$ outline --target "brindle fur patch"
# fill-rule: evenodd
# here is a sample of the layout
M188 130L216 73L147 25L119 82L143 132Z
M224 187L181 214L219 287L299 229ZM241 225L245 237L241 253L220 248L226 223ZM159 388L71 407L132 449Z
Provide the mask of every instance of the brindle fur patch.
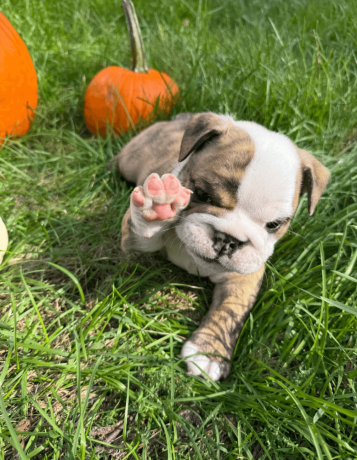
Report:
M122 175L125 179L138 185L142 185L148 176L152 173L156 173L160 175L170 172L177 166L180 147L184 133L188 123L193 115L188 113L178 115L173 121L158 122L143 131L136 136L127 144L123 148L112 161L120 171Z
M301 189L300 196L306 192L308 195L308 204L309 214L312 215L319 200L330 178L330 174L327 168L323 165L307 151L298 148L297 150L300 158L302 174L301 183Z
M209 195L212 199L212 204L208 205L192 201L187 209L186 213L189 214L193 212L208 212L212 214L218 215L235 208L237 204L237 194L238 188L244 176L247 167L254 156L254 145L248 134L235 126L229 121L225 127L221 129L221 134L212 138L200 148L199 152L193 152L190 160L181 172L180 177L182 184L186 187L192 190L199 188ZM211 116L210 121L213 127L214 118L219 118ZM197 130L194 131L197 136Z

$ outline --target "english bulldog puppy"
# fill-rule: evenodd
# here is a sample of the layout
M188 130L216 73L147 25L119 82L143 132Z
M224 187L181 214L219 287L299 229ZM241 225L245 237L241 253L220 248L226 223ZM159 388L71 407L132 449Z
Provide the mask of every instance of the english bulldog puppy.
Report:
M298 205L299 197L306 192L308 196L308 208L311 216L329 179L329 171L307 151L299 149L289 138L250 121L236 121L230 116L211 113L181 114L172 121L159 122L143 131L129 142L114 159L124 179L138 184L131 195L130 204L122 223L122 246L125 251L153 252L163 250L169 260L192 274L208 277L215 285L212 305L198 328L183 346L181 356L186 362L190 374L208 376L215 381L228 376L238 336L253 305L261 284L267 259L273 254L274 246L287 230Z

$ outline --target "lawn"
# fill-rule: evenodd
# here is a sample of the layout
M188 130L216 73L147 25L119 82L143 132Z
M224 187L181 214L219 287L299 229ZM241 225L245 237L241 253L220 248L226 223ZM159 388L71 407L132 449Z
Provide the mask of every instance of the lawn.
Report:
M312 218L307 215L307 198L303 198L287 235L278 243L274 256L268 261L266 275L256 303L238 341L231 373L227 379L216 383L186 375L186 366L177 356L208 307L213 286L206 280L189 276L157 255L124 255L120 248L121 220L128 205L131 187L106 165L134 133L107 140L93 138L85 127L82 108L86 85L99 70L109 65L130 66L129 41L120 0L2 0L0 7L25 40L38 73L39 103L35 125L24 139L6 142L0 153L0 214L9 229L10 245L0 272L0 459L247 459L252 460L357 459L357 128L357 2L353 0L134 0L150 66L170 74L180 87L181 97L169 116L185 111L231 113L236 119L253 120L292 138L300 147L308 149L330 169L332 178Z

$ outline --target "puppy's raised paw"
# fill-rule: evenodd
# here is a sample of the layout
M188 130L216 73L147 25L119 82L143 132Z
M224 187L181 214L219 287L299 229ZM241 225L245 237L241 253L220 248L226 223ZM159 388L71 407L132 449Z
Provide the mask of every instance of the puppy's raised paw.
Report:
M135 188L132 194L132 203L137 210L147 222L155 221L163 221L173 219L177 213L186 207L190 200L191 191L189 189L182 187L180 181L172 174L165 174L160 178L158 174L152 173L146 180L143 186L139 186Z

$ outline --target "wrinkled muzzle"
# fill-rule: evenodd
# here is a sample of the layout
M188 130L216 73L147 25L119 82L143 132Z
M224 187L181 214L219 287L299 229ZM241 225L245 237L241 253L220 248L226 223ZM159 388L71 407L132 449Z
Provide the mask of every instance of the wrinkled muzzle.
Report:
M263 229L255 228L251 225L244 228L244 222L239 225L232 226L226 219L222 219L206 214L191 214L184 221L177 225L176 230L178 236L185 246L186 250L194 259L197 265L206 269L210 268L219 272L236 272L242 274L255 273L273 252L274 246L274 241L270 241Z

